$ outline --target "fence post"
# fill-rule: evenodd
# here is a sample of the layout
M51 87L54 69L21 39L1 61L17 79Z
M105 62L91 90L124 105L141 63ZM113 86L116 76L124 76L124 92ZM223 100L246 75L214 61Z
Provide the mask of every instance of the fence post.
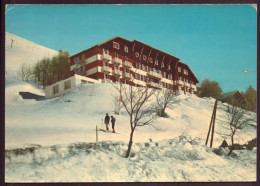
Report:
M98 142L98 126L96 124L96 142Z

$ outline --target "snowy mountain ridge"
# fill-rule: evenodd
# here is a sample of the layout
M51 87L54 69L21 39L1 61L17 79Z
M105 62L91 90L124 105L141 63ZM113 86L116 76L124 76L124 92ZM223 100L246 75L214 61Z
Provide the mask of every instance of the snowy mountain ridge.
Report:
M116 93L114 87L109 84L83 84L70 91L63 96L41 101L24 99L19 95L19 91L27 91L44 96L43 90L32 84L15 79L13 75L6 78L5 95L5 169L6 181L19 182L114 182L171 181L256 181L256 147L252 150L235 151L231 158L225 155L226 149L222 149L222 155L217 155L213 149L204 145L209 126L215 99L211 98L200 98L195 95L178 95L179 102L171 109L166 110L168 117L157 119L156 125L162 130L158 131L149 126L137 128L134 137L134 142L129 159L124 158L127 148L130 132L129 117L123 109L119 116L114 114L114 106L112 96ZM10 49L6 48L6 65L8 73L18 68L20 64L27 63L32 64L43 56L48 51L54 55L49 49L39 47L36 51L22 45ZM224 138L217 132L222 132L221 124L226 124L227 118L224 109L226 104L219 102L217 111L216 124L213 147L218 149ZM242 144L256 137L256 120L250 123L246 128L238 131L234 142ZM96 142L96 126L105 129L103 121L106 112L116 117L115 127L117 134L102 132L98 132L98 142ZM249 112L248 117L256 118L256 113ZM181 140L181 134L187 137ZM191 144L189 140L196 140ZM228 137L226 141L230 144Z

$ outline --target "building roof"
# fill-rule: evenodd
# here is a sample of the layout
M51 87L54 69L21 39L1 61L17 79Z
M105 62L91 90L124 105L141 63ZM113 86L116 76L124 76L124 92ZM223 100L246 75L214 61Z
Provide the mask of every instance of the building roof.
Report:
M155 50L157 50L161 52L174 58L179 60L179 58L177 58L177 57L167 53L158 49L153 47L138 40L134 40L134 42L138 42L151 48Z
M232 97L235 93L239 92L240 91L236 90L234 91L233 91L221 94L220 99L221 100Z

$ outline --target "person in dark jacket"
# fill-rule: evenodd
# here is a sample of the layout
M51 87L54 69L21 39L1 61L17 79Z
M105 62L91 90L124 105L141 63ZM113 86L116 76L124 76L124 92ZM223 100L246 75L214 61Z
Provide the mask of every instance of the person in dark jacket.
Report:
M111 121L112 125L113 133L115 133L115 123L116 119L111 115Z
M105 118L104 122L106 125L106 130L109 130L109 126L108 128L110 118L107 112Z

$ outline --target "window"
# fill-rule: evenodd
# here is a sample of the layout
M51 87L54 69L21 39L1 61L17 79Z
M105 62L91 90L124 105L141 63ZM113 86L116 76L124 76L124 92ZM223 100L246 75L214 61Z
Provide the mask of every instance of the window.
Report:
M118 58L118 55L115 51L115 58Z
M179 90L181 90L181 85L178 86Z
M135 55L138 59L139 55L139 52L135 52Z
M188 75L188 71L186 70L184 70L184 74Z
M191 88L191 93L194 94L194 90L192 89Z
M109 54L109 50L105 49L103 49L103 54Z
M64 82L64 89L66 90L71 88L71 80L67 80L69 81Z
M143 63L142 65L142 70L145 71L146 69L145 65Z
M59 93L59 85L55 85L54 87L53 85L53 94L55 94Z
M124 46L124 50L127 54L128 52L128 47L126 46Z
M125 61L128 61L128 57L126 55L125 57Z
M161 66L162 69L164 67L164 63L162 61Z
M163 77L166 78L166 72L163 72Z
M80 62L80 60L79 56L75 58L74 59L74 63L76 64Z
M193 81L190 81L191 84L193 84Z
M158 70L158 73L161 74L162 74L161 70Z
M152 63L153 63L153 60L150 56L149 58L149 62Z
M149 70L147 65L146 68L147 73Z
M181 81L183 79L180 77L177 78Z
M135 68L139 69L139 63L135 63Z
M113 41L113 47L117 49L119 49L119 43Z
M158 60L155 60L155 65L158 65Z
M109 66L107 62L104 62L104 66Z
M143 55L143 60L146 60L147 59L146 55Z
M172 80L172 74L168 74L168 79Z
M169 64L167 69L170 70L171 70L170 64Z
M178 72L181 72L181 67L178 67Z
M119 82L119 77L115 77L115 81L118 82Z
M109 79L109 77L106 73L104 77L106 78L104 79Z

